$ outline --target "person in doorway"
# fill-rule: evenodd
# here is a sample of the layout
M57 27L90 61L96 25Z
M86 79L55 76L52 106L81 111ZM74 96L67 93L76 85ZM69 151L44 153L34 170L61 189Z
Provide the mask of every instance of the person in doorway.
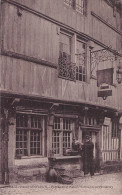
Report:
M82 147L82 152L83 168L84 176L89 173L90 173L91 176L95 175L94 174L94 164L93 153L94 145L91 140L91 137L87 135L85 139L85 141Z

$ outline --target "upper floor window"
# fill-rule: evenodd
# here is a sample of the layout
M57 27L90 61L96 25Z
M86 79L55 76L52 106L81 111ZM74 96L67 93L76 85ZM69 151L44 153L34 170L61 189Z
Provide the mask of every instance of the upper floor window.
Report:
M86 82L86 45L85 43L80 41L81 40L77 40L77 44L76 45L77 49L76 58L76 80L77 80L81 81Z
M75 35L68 33L66 33L63 31L60 32L59 51L59 59L58 63L59 65L59 69L58 76L65 79L70 80L76 81L76 80L84 82L88 81L87 80L87 60L86 56L87 46L86 42L84 41L79 37L78 36L76 40L75 37Z
M75 7L76 5L76 10L82 14L84 14L84 0L76 0L76 4Z
M72 63L72 55L71 51L72 41L72 35L70 34L64 33L66 32L61 32L60 35L59 50L59 77L64 78L70 80L75 80L75 64Z
M72 7L73 3L73 0L64 0L64 3L67 5Z
M83 15L85 15L86 11L86 4L87 0L64 0L64 3L69 6L71 7Z
M60 35L59 50L59 56L60 56L64 57L62 56L66 57L66 61L67 59L69 63L71 60L71 40L72 36L68 34L66 34L61 32Z

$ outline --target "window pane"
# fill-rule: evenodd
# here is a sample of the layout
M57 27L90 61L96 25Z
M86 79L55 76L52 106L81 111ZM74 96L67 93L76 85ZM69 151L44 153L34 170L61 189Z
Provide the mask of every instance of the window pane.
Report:
M27 155L31 155L42 154L38 151L41 151L41 136L41 132L42 128L41 125L43 121L41 120L43 119L42 116L37 115L17 114L16 121L17 126L16 135L16 154ZM28 148L29 146L29 141L30 143L30 148Z
M82 14L83 14L84 10L84 0L75 0L76 2L76 10Z
M70 146L70 133L66 132L63 132L63 149L71 147Z
M72 130L70 129L71 125L70 123L71 123L70 119L63 119L63 130Z
M57 116L54 120L54 127L52 127L56 130L60 129L60 118L57 118Z
M53 134L52 137L53 135L52 140L52 147L54 154L59 154L59 144L60 146L59 139L59 133L58 132L54 132L53 130Z
M61 47L59 44L59 50L61 48L63 52L70 55L71 53L71 37L62 33L60 33L60 41Z
M16 121L16 126L19 127L27 127L28 125L28 118L26 114L17 114Z
M41 117L40 116L32 115L31 118L31 127L34 128L40 128L41 130Z
M30 134L31 138L30 143L30 153L31 155L35 155L39 154L40 148L40 136L41 132L37 130L32 130L34 131L31 130Z
M20 155L18 154L25 155L26 154L27 156L27 131L25 130L16 130L16 155Z
M69 6L73 6L72 5L73 0L64 0L64 3Z
M85 82L86 80L86 65L85 60L86 46L85 46L86 44L82 42L77 40L77 52L76 67L76 80L82 81Z

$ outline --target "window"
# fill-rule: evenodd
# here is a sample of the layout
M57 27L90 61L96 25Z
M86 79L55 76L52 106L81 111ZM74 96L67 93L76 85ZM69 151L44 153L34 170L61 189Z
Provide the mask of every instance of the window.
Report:
M84 14L84 0L76 0L76 11L81 12L79 13Z
M70 148L71 144L70 145L71 141L70 139L71 129L71 123L70 119L63 119L63 150L65 150L65 148Z
M54 154L59 155L63 155L64 150L67 148L71 148L72 140L72 132L74 127L74 123L71 119L65 118L61 118L55 117L54 122L53 130L52 141L52 149L54 153Z
M16 119L16 127L17 125L16 132L16 156L20 155L23 156L29 156L38 155L42 155L42 141L43 143L42 137L44 125L44 117L42 116L36 115L32 115L22 114L18 113Z
M71 61L71 49L72 35L68 34L64 33L66 32L61 32L60 35L59 50L59 77L70 80L75 80L75 63L74 65Z
M83 15L85 15L86 11L86 8L87 0L64 0L64 3L70 7L71 7L75 10Z
M64 0L64 3L67 5L72 7L73 0Z
M67 59L70 63L71 59L71 38L73 37L67 34L65 34L61 32L60 35L59 50L59 56L63 56L63 54L66 58L66 55L68 59Z
M78 40L77 41L77 46L76 61L76 80L86 82L86 44Z
M112 138L118 138L118 121L113 121L112 124Z
M95 126L99 126L100 125L99 120L100 119L96 116L92 114L93 115L90 114L88 115L81 115L79 119L80 120L80 124L83 125L87 125L90 126L88 125Z

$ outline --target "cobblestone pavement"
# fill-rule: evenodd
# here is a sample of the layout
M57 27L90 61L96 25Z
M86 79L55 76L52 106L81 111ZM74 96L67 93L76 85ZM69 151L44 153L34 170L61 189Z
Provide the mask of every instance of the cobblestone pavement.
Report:
M57 183L51 183L36 181L31 181L27 183L13 183L11 184L7 187L0 188L0 195L39 195L48 194L52 195L56 194L56 195L60 194L65 195L65 194L76 195L80 194L85 195L97 195L95 194L104 195L122 195L122 173L110 173L112 174L98 175L97 175L91 178L90 176L84 177L74 178L73 182L74 183L70 185L66 185Z

